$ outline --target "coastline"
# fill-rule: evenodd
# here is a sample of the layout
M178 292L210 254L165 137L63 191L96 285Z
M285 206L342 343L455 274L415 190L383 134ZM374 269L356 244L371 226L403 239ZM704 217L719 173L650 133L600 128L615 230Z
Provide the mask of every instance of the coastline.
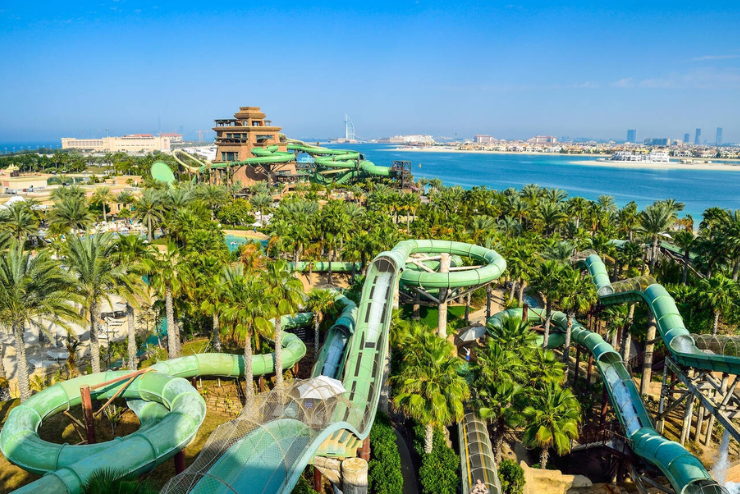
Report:
M681 163L677 161L666 163L624 162L616 161L600 161L596 159L586 160L574 160L579 157L604 158L608 155L591 153L575 154L545 153L535 152L495 151L449 149L429 147L425 148L398 148L382 149L378 151L394 151L426 153L446 153L469 154L545 156L571 158L571 160L564 162L573 165L625 169L648 170L656 169L671 170L731 171L736 172L740 171L740 163L726 158L712 158L712 163ZM728 164L728 160L738 164Z

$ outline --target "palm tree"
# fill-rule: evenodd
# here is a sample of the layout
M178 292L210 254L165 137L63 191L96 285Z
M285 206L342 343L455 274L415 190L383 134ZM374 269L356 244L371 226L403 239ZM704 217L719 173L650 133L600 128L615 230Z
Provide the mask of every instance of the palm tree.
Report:
M223 275L225 300L224 299L223 319L231 324L235 334L244 338L246 343L244 347L246 399L245 408L250 414L254 412L254 378L252 356L252 338L260 335L270 335L273 330L268 318L274 313L274 308L264 294L266 287L258 278L246 272L243 265L238 264L224 269Z
M470 396L469 387L465 379L457 373L463 363L461 359L452 356L452 344L444 339L437 337L430 337L423 346L414 347L405 353L403 366L399 374L391 379L396 385L395 403L405 414L421 422L426 428L424 453L431 454L433 445L433 432L435 427L444 427L464 417L464 403Z
M641 212L639 230L652 238L652 249L650 263L650 271L653 272L657 260L659 243L659 235L668 230L675 221L675 211L666 204L661 202L657 202Z
M526 446L531 448L536 447L542 448L540 456L540 468L545 470L549 456L549 450L552 446L555 450L556 454L561 455L568 453L571 448L571 440L578 438L578 424L580 420L580 404L570 390L561 389L558 385L550 383L531 397L531 404L524 409L523 414L526 425L522 442Z
M307 308L314 314L314 328L315 332L314 339L314 362L318 359L320 339L320 325L328 311L335 305L336 295L334 291L326 289L312 289L308 296Z
M50 227L53 231L60 233L65 233L71 230L74 234L77 230L86 230L93 221L93 216L89 209L88 203L85 197L79 197L75 195L68 195L55 203L53 208L48 215Z
M270 207L273 201L272 196L266 193L258 193L250 198L250 203L255 209L259 211L260 215L260 222L263 226L265 224L263 216L265 210Z
M26 201L18 201L11 204L0 212L0 227L7 232L20 243L24 243L25 239L38 232L38 220Z
M112 306L110 295L115 294L122 296L125 300L133 302L134 297L139 291L137 285L137 278L128 271L127 267L115 262L117 245L112 234L107 233L100 235L79 237L73 236L68 239L63 248L64 263L76 280L75 289L89 315L90 329L90 344L92 372L100 372L100 357L98 335L100 328L100 310L102 301L106 301Z
M579 271L567 265L560 274L561 290L560 306L567 314L567 323L565 340L563 350L563 361L568 367L569 363L569 350L571 342L571 332L574 318L576 313L587 311L591 306L597 302L598 298L595 286L590 275L582 278Z
M716 335L718 331L718 326L720 315L726 313L733 303L739 292L737 283L721 274L707 280L701 280L699 296L703 299L703 303L713 311L714 319L713 317L712 336Z
M684 249L683 260L683 265L682 284L686 286L690 259L690 252L695 240L693 231L683 230L674 234L673 239L677 246Z
M162 221L164 214L162 196L160 192L154 189L146 188L139 199L135 204L134 216L146 226L147 230L147 235L149 242L153 242L153 231L156 224Z
M199 198L206 203L211 211L211 219L215 219L215 210L220 206L225 203L228 197L228 193L226 187L220 185L208 184L200 186L196 189L196 193Z
M100 187L96 188L92 196L92 202L101 205L103 210L104 221L107 222L107 210L108 206L114 199L113 195L109 187Z
M298 310L304 298L303 284L289 272L287 261L279 260L268 265L265 280L270 298L275 307L274 330L274 353L276 380L275 384L278 389L283 387L282 338L281 315L294 315Z
M165 251L159 251L153 259L144 261L147 271L150 275L150 284L157 293L159 297L165 301L165 315L167 323L168 354L170 359L179 356L180 344L179 328L174 313L174 298L180 295L182 289L185 267L182 261L182 254L180 250L173 242L169 242Z
M563 295L560 278L565 266L555 261L544 261L538 265L532 279L532 288L541 293L545 297L546 305L546 316L544 330L543 348L547 348L550 331L550 325L552 317L553 304L557 302Z
M139 292L143 293L143 281L141 277L146 271L144 262L148 259L152 259L153 254L148 245L137 235L123 235L118 237L115 255L114 262L135 275L133 279L140 287ZM137 348L135 338L135 317L134 306L126 300L127 329L128 335L128 354L129 370L136 370L138 367L137 356Z
M62 270L57 261L52 260L48 253L43 251L34 257L30 253L24 253L20 244L16 243L0 259L0 325L14 335L17 362L16 365L21 401L25 401L31 396L24 338L26 325L37 325L40 318L46 317L68 321L74 321L79 319L72 303L80 301L74 292L74 279Z

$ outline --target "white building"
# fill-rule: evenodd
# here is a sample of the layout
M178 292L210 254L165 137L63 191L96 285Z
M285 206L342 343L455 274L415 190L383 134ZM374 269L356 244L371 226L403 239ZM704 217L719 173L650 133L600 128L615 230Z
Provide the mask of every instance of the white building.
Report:
M61 138L62 149L74 149L97 152L107 152L111 153L122 152L132 153L160 151L169 151L171 141L169 136L155 136L151 134L131 134L119 137L106 137L98 139L89 139Z

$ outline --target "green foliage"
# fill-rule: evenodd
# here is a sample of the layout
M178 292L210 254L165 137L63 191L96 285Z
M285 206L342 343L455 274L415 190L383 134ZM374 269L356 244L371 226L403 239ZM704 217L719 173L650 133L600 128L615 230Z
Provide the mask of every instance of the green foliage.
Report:
M251 213L252 209L250 202L244 199L238 198L226 204L220 208L216 214L217 219L221 222L228 225L249 225L253 223L255 219L253 214Z
M403 478L401 470L401 461L396 442L396 436L388 416L381 412L377 412L370 434L371 452L371 458L369 462L368 489L370 493L379 494L394 494L402 492L403 486Z
M458 472L460 463L460 458L446 443L442 433L435 431L433 441L433 448L431 453L423 456L422 463L419 473L419 478L422 488L422 494L457 494L461 479ZM423 426L421 429L423 435Z
M312 488L311 482L302 476L301 476L291 492L291 494L320 494Z
M154 494L158 491L145 482L136 479L130 480L125 479L120 472L108 468L95 471L88 479L83 487L83 494Z
M498 475L502 490L502 494L522 494L524 489L525 483L524 472L522 468L515 460L507 459L503 459L498 466Z

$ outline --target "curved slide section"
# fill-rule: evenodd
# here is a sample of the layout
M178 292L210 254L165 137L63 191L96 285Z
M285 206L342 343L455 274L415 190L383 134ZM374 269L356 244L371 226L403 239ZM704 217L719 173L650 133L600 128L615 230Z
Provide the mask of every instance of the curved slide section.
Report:
M723 372L740 375L740 357L733 355L721 355L713 353L708 353L696 346L690 332L686 328L674 300L663 286L657 283L653 283L643 289L641 283L631 283L627 280L611 284L607 278L600 277L597 281L598 269L603 264L597 254L593 254L587 258L585 265L589 272L594 278L598 290L600 302L605 305L612 305L624 303L645 302L655 318L657 328L663 340L676 362L681 365L710 371Z
M406 272L402 272L409 256L414 253L447 253L470 256L487 262L476 274L471 271L447 273L425 273L422 280L415 275L409 281L432 287L459 287L494 280L506 269L506 262L495 251L463 243L431 240L402 241L390 251L379 254L369 267L358 307L344 307L348 317L341 316L330 332L312 374L340 378L347 392L334 408L329 425L314 433L307 424L284 415L250 432L219 458L195 486L192 492L288 493L314 456L345 457L355 456L357 449L370 432L383 386L388 340L395 291ZM283 454L271 456L272 462L266 461L264 454L246 454L249 448Z
M111 371L83 376L51 386L12 410L0 434L0 448L9 461L33 473L46 475L39 480L16 491L60 494L66 492L75 494L81 492L83 484L92 472L105 466L133 475L145 473L173 456L194 438L205 416L205 404L199 393L184 378L206 375L229 377L243 376L245 368L244 356L227 354L199 354L157 363L147 372L136 377L120 396L130 400L131 408L137 413L142 425L138 432L114 441L89 445L60 445L41 440L37 431L46 418L80 404L80 386L87 385L93 386L127 375L131 371ZM295 364L305 355L306 347L294 334L286 334L283 340L283 361L286 368ZM255 376L274 372L273 354L254 355L253 366ZM126 384L124 380L92 391L93 399L107 399L113 396ZM288 325L293 321L284 319Z
M725 490L715 482L699 460L679 444L663 437L654 429L648 412L644 406L637 389L618 352L599 335L590 331L574 320L572 327L572 341L585 347L593 356L611 400L613 407L634 452L659 468L669 481L674 490L680 494L727 494ZM567 316L561 312L553 312L552 321L554 329L564 333L567 326ZM522 318L522 309L511 309L497 314L489 319L489 324L500 324L501 318L507 314ZM528 318L529 322L539 322L545 319L545 309L528 309Z

